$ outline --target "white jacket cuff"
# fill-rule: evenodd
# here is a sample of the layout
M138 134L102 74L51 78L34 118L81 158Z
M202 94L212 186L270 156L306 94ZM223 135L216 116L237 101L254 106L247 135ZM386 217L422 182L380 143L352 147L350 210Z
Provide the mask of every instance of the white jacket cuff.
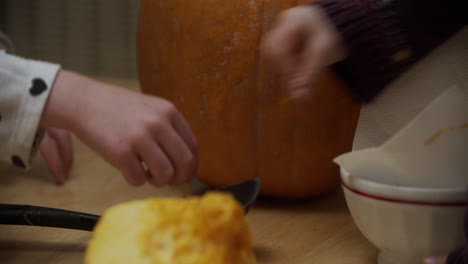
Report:
M60 69L60 65L40 61L30 60L7 54L6 52L0 50L0 160L9 162L19 167L28 168L37 151L38 146L44 133L39 129L39 125L44 107L46 103L57 73Z

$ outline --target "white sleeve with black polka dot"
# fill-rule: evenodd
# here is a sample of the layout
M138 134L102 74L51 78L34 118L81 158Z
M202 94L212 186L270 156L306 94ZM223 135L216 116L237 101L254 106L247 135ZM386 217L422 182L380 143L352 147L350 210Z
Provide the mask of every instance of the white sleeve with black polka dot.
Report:
M5 51L0 50L0 161L7 162L23 168L28 168L37 151L38 146L43 136L43 131L39 128L39 124L44 106L60 66L56 64L26 59L6 53Z

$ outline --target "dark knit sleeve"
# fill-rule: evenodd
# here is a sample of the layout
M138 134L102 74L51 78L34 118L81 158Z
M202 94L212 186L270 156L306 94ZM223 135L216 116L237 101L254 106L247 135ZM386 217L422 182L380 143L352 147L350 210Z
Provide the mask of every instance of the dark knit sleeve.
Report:
M371 100L388 84L409 68L414 63L447 39L468 22L468 15L464 12L468 11L468 1L463 0L326 0L313 3L321 6L331 19L342 36L349 51L348 58L333 65L334 69L338 74L349 86L358 98L366 102Z

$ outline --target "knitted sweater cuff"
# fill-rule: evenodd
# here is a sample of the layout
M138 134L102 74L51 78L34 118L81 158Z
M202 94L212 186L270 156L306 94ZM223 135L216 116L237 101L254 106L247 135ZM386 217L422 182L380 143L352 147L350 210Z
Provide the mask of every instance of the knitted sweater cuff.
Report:
M416 59L400 22L398 13L392 0L383 1L365 0L327 0L313 3L322 7L334 23L337 29L341 33L349 52L349 57L333 66L335 70L348 85L354 94L362 101L369 101L373 98L389 83L407 69Z

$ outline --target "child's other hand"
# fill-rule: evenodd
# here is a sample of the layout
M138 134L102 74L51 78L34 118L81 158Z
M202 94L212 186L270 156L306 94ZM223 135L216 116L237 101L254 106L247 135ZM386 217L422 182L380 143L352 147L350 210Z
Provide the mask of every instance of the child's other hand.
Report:
M308 94L318 76L323 70L327 66L343 59L346 54L341 37L328 17L320 7L310 6L300 6L286 10L279 14L271 31L266 34L262 40L261 49L264 56L272 62L280 72L286 82L289 93L294 97L300 97Z
M40 152L44 159L57 184L63 184L68 179L73 162L73 149L72 144L71 137L69 132L65 130L54 128L48 128L45 133L43 139L39 148Z
M140 185L148 181L157 186L169 184L177 185L186 182L194 176L198 162L198 145L191 129L183 117L171 103L161 98L142 94L93 80L80 75L65 71L61 71L58 75L52 90L40 124L45 127L60 127L70 130L112 165L119 169L130 184L135 185Z

